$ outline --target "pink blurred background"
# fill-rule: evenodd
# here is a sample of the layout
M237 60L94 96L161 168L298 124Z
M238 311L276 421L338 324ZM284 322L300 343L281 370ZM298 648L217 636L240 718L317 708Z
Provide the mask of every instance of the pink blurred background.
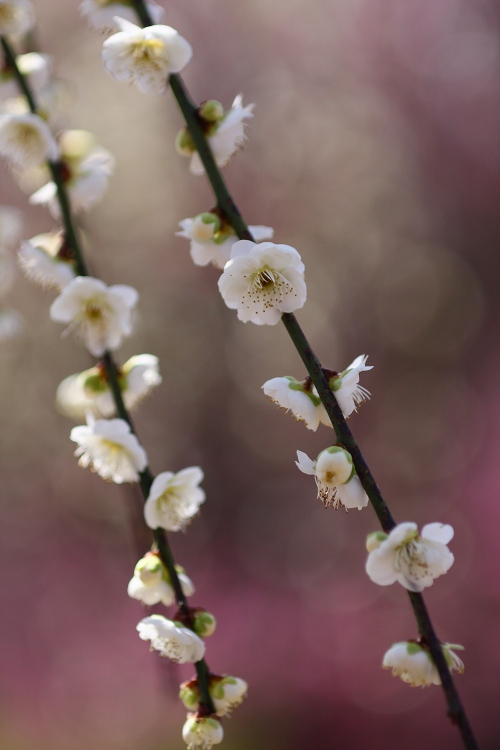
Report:
M363 0L337 1L262 0L170 2L164 19L191 42L196 54L183 76L195 99L218 98L228 107L237 93L256 105L247 147L226 170L229 184L248 223L274 226L276 240L296 246L305 261L309 300L298 316L324 365L341 371L356 355L366 352L375 368L362 379L374 396L350 424L397 520L452 523L455 566L425 594L440 639L465 645L466 672L456 681L483 750L499 748L499 521L498 272L500 229L500 13L493 0ZM172 536L173 552L198 586L193 602L214 612L220 623L206 654L212 670L242 676L250 682L249 698L225 725L225 746L235 750L320 748L383 750L461 748L459 736L446 717L440 688L412 689L381 669L382 654L394 642L417 636L406 592L400 587L377 588L364 574L364 535L378 528L373 510L346 513L323 510L311 481L293 466L297 447L313 456L334 440L326 427L313 434L268 403L259 386L271 376L305 373L283 328L242 325L218 297L216 270L193 267L185 240L174 236L179 221L214 206L205 180L191 176L173 146L181 120L172 96L149 97L108 77L99 60L101 40L79 17L77 2L38 2L40 49L54 55L57 73L72 83L75 101L62 126L88 129L118 158L107 197L84 218L91 266L107 283L132 283L142 295L135 335L125 343L117 358L148 351L159 356L164 382L134 418L154 472L201 464L206 474L207 502L186 535ZM23 313L26 325L23 336L2 347L1 516L1 746L7 750L181 750L184 709L176 697L178 684L193 672L157 659L137 637L134 627L145 611L125 593L135 562L148 544L135 491L110 485L78 467L68 435L72 424L54 410L54 391L63 377L92 365L83 347L48 319L50 296L19 279L8 301ZM45 210L30 208L3 163L0 202L23 208L26 238L54 225Z

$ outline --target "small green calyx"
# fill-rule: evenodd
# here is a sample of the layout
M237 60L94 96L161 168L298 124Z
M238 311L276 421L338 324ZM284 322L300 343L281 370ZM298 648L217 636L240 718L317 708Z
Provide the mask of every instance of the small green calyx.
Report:
M414 642L408 642L406 646L408 655L414 655L420 652L425 650L418 644Z
M192 710L196 710L198 706L199 700L199 691L197 687L191 686L181 686L179 697L187 709Z
M175 146L178 153L184 156L191 156L196 152L196 148L191 136L187 128L182 128L178 133L176 137Z
M342 385L342 378L340 377L334 377L336 378L332 378L329 382L330 389L334 392L339 390Z
M216 618L211 614L205 611L199 610L195 615L193 623L193 629L196 634L201 637L208 637L214 633L216 626Z
M381 531L377 531L372 533L367 536L366 545L367 551L371 552L379 547L388 537L388 535Z
M220 723L215 719L211 717L209 717L204 720L213 728L217 730L220 725Z
M208 100L201 105L199 109L199 113L200 117L206 121L211 123L215 123L221 119L224 115L224 109L221 103L216 100Z
M88 375L84 380L83 383L84 390L88 393L93 395L105 392L107 389L107 384L105 378L99 373L98 373Z

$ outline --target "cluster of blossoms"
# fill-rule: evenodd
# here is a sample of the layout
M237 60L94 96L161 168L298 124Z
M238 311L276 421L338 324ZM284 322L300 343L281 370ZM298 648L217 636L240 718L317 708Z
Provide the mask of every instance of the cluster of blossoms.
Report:
M110 285L88 274L68 230L68 217L89 209L105 194L114 166L112 154L97 145L90 132L67 129L55 137L49 124L54 118L43 92L51 83L51 62L49 57L32 53L7 59L0 73L0 152L7 160L18 183L31 194L30 203L46 206L53 218L65 226L23 241L18 253L19 264L28 280L57 294L50 308L51 320L66 325L65 334L75 330L89 353L99 360L93 367L65 378L57 390L57 406L64 415L85 423L74 427L70 435L80 467L88 467L104 479L119 484L150 478L147 455L127 419L116 418L116 388L126 409L134 409L161 381L158 358L150 354L135 355L120 367L110 357L133 332L134 314L139 295L132 286ZM177 663L197 663L204 659L205 641L216 629L215 617L201 608L190 608L186 602L196 589L187 573L160 552L164 532L184 531L205 500L202 469L195 466L175 472L163 471L152 482L144 504L145 524L154 531L155 544L136 565L127 589L129 596L147 606L158 604L180 607L171 619L157 614L142 619L136 627L140 638L151 643L151 648ZM116 79L133 82L145 93L161 93L167 86L168 76L183 69L192 55L190 44L169 26L156 25L143 29L135 25L132 4L84 0L80 10L93 26L114 33L104 43L102 55L105 67ZM181 698L189 712L182 734L188 746L207 749L223 740L221 718L242 702L248 687L241 678L208 673L205 683L194 679L181 687ZM228 114L222 111L210 120L211 133L225 162L243 140L243 121L251 115L251 106L243 108L239 96ZM0 0L0 34L18 37L30 30L35 20L30 0ZM236 238L221 219L209 238L220 251L220 266L226 264ZM17 93L19 74L32 94L29 106ZM0 267L0 286L6 290L11 266ZM157 23L164 12L155 3L146 4ZM262 228L261 237L272 237L272 229Z
M87 371L69 376L59 386L57 400L60 411L85 423L70 431L80 465L117 484L138 481L147 475L148 458L127 420L114 417L113 383L109 382L109 353L117 350L133 330L133 313L138 301L138 291L127 285L108 286L101 280L84 274L63 231L55 230L23 242L18 259L28 279L59 293L50 308L51 319L77 331L89 353L104 360ZM85 131L66 131L55 138L49 125L52 115L45 103L36 113L9 101L16 99L14 70L6 63L0 74L0 97L5 102L0 115L0 153L6 157L21 185L34 189L30 202L47 206L56 222L64 213L60 204L62 189L74 214L88 209L104 196L114 165L113 157ZM212 265L221 271L217 286L227 307L236 310L239 321L275 326L285 314L302 308L306 301L305 267L295 247L271 242L273 229L263 226L250 226L252 240L239 240L218 208L181 221L178 235L190 240L190 255L197 266ZM153 2L145 3L154 25L140 28L131 1L82 0L81 11L93 27L111 34L102 45L103 66L116 80L133 83L145 94L161 94L168 88L169 77L180 72L192 58L192 46L174 29L160 23L164 12ZM194 594L194 585L183 569L164 560L156 545L136 564L127 594L145 605L180 605L172 619L156 614L143 618L137 626L138 635L161 655L179 664L200 662L205 656L205 639L215 631L215 618L203 609L186 607L185 598ZM397 581L411 592L420 592L451 567L454 558L447 546L453 535L452 527L436 523L425 525L420 536L414 523L403 523L387 534L377 532L368 537L367 574L381 586ZM205 685L196 678L181 685L180 698L189 712L182 734L189 749L208 750L223 739L221 718L241 703L248 689L244 679L209 674ZM176 473L165 471L153 479L143 511L146 524L155 532L184 530L205 500L200 467L189 467ZM299 471L315 477L319 498L327 508L363 509L369 501L350 453L340 444L322 450L315 461L297 450ZM218 100L206 100L195 113L218 168L226 167L245 142L245 124L253 115L253 104L244 106L240 94L227 112ZM310 378L300 381L288 376L269 379L262 387L265 394L315 431L321 424L331 426L328 415ZM410 641L394 645L385 655L382 665L412 685L439 684L440 679L425 642ZM134 408L161 380L156 356L145 354L133 357L114 373L126 408ZM363 354L341 373L328 371L328 383L346 419L371 395L358 381L361 373L370 369ZM0 34L19 36L30 30L35 18L30 0L0 0ZM48 57L32 53L16 57L16 67L43 102L50 102L50 96L42 94L51 84L51 65ZM176 138L177 152L190 158L190 171L198 176L206 172L191 132L185 127ZM450 668L461 672L463 664L453 651L462 647L443 643L443 653Z

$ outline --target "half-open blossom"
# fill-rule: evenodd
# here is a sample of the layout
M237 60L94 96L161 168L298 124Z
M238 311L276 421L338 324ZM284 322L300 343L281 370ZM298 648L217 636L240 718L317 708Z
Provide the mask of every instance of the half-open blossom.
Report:
M85 468L89 466L102 478L111 480L118 484L126 482L135 482L139 481L139 473L147 467L147 458L146 453L131 430L130 426L123 419L95 420L89 416L88 425L74 427L70 434L70 439L78 444L75 454L79 459L79 465Z
M203 717L196 714L188 714L188 717L183 727L182 734L184 740L187 745L187 750L210 750L213 746L222 742L223 738L223 729L219 719L212 717Z
M233 246L238 239L231 226L215 213L207 212L194 217L185 219L180 222L181 231L175 234L190 240L190 252L193 262L199 266L205 266L210 263L218 269L223 269L225 265L230 259ZM249 226L249 230L254 238L258 242L272 238L274 231L271 227L260 226Z
M0 0L0 35L11 36L18 36L26 34L35 25L35 14L33 5L31 0Z
M219 289L226 304L230 309L236 309L238 318L243 322L250 321L258 325L276 325L280 320L282 313L291 312L302 307L306 300L306 285L304 279L304 266L298 252L291 246L266 242L259 244L246 240L240 240L233 245L231 259L226 265L218 283Z
M248 684L243 680L239 678L227 675L223 676L215 675L209 675L208 682L209 693L212 699L216 712L217 716L227 716L237 707L241 704L247 694L248 688ZM184 683L180 687L179 697L189 711L197 711L199 708L200 692L197 678Z
M81 130L69 130L62 133L59 137L60 160L63 166L61 172L63 182L68 194L72 210L75 213L89 209L102 198L107 189L110 177L113 173L115 163L113 155L107 150L95 144L93 135L87 131ZM57 197L57 186L53 181L49 181L30 196L30 203L37 205L47 205L52 215L56 218L60 218L60 209Z
M5 157L16 167L23 169L40 166L46 160L56 161L58 157L58 147L48 125L42 118L35 114L28 113L26 114L6 114L0 116L0 153Z
M383 668L392 669L393 675L398 676L413 687L421 687L441 684L441 679L429 651L416 641L395 643L385 654L383 660ZM456 644L441 644L442 651L449 669L461 673L464 669L464 665L460 658L453 652L457 650L463 650L463 646Z
M119 28L116 22L115 17L117 16L132 23L137 22L137 15L130 0L123 2L113 2L113 0L83 0L80 4L80 12L88 21L90 26L101 31L114 31ZM160 23L164 15L164 10L154 2L149 1L144 4L154 25Z
M343 372L336 375L330 379L329 384L343 413L344 417L349 417L352 412L357 410L357 408L362 402L370 397L370 393L366 389L359 385L359 373L372 369L372 366L366 366L367 355L359 355Z
M103 281L89 276L85 277L78 276L63 288L62 292L53 302L50 309L50 318L56 322L67 323L78 328L90 353L97 357L102 356L106 350L115 351L121 344L123 337L131 335L132 329L131 313L138 300L138 293L134 288L124 285L115 285L108 287Z
M453 538L454 532L452 526L439 523L432 523L424 526L420 536L416 523L406 522L398 525L387 535L382 532L371 533L367 539L367 547L369 554L366 565L366 572L373 582L383 586L398 582L407 589L414 592L419 592L432 585L434 579L447 572L454 562L454 557L446 545Z
M151 640L151 647L159 652L163 656L167 657L173 661L181 664L186 663L194 663L203 659L205 652L205 643L191 630L184 627L179 623L169 620L160 615L152 615L141 620L136 627L141 640Z
M307 381L298 381L292 376L271 378L263 384L262 388L267 396L275 403L286 410L290 410L298 421L304 421L308 429L316 431L320 423L332 428L331 422L314 386Z
M332 446L322 451L315 462L302 452L297 450L298 461L295 463L301 472L314 476L318 490L318 496L323 502L326 507L332 507L336 509L343 506L347 509L356 508L361 509L367 505L368 498L355 471L351 456L347 451L338 446Z
M69 253L62 230L38 235L27 241L23 242L18 252L18 262L26 278L45 289L52 288L59 291L76 277L76 264Z
M205 500L205 493L199 486L204 477L203 472L200 467L189 467L177 473L169 472L160 473L153 481L150 492L144 507L144 514L147 525L153 529L161 528L171 531L177 531L185 528L193 517L198 511L200 506Z
M149 552L136 563L133 578L129 581L127 592L129 596L147 605L153 605L160 602L169 607L175 600L175 593L170 576L158 553ZM195 590L193 583L184 572L180 566L176 566L177 573L182 590L185 596L191 596Z
M244 129L246 120L252 117L253 104L242 107L242 95L238 95L234 100L230 110L224 112L220 104L220 113L215 106L210 106L210 113L216 112L215 116L204 117L204 106L200 108L200 117L204 126L205 134L215 160L218 167L223 168L229 163L232 157L244 144L246 140ZM178 151L184 155L191 155L190 172L196 175L203 175L205 170L199 155L194 146L187 131L181 131L177 139ZM208 102L207 105L217 105L219 102Z
M116 80L134 82L144 93L161 94L167 87L169 74L179 72L187 65L192 55L191 45L173 28L163 25L155 25L142 28L122 18L116 17L116 23L120 31L107 39L103 44L102 57L106 69Z
M59 385L56 394L56 403L60 412L71 418L78 419L84 418L89 412L98 417L110 417L115 413L116 408L108 381L105 368L101 364L84 371L67 377ZM132 410L137 407L152 390L163 381L159 372L159 358L150 354L142 354L131 357L118 371L118 381L126 408Z
M51 61L50 56L34 52L31 52L16 56L16 66L27 82L31 90L35 92L47 85L50 79ZM17 97L19 94L19 85L16 78L14 69L7 66L0 70L0 100Z

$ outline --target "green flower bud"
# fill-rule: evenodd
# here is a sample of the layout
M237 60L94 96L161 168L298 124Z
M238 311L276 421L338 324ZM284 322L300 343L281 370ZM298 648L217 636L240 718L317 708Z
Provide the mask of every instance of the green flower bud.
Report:
M201 117L205 120L209 122L216 122L221 119L224 115L224 111L223 107L221 103L215 100L208 100L201 105L199 109L199 113Z
M215 631L216 625L216 620L213 615L205 611L198 611L195 615L193 626L193 629L196 634L201 637L209 637Z
M189 132L187 128L183 128L183 129L179 131L176 137L175 146L178 153L184 156L190 156L195 153L196 149L195 145Z

